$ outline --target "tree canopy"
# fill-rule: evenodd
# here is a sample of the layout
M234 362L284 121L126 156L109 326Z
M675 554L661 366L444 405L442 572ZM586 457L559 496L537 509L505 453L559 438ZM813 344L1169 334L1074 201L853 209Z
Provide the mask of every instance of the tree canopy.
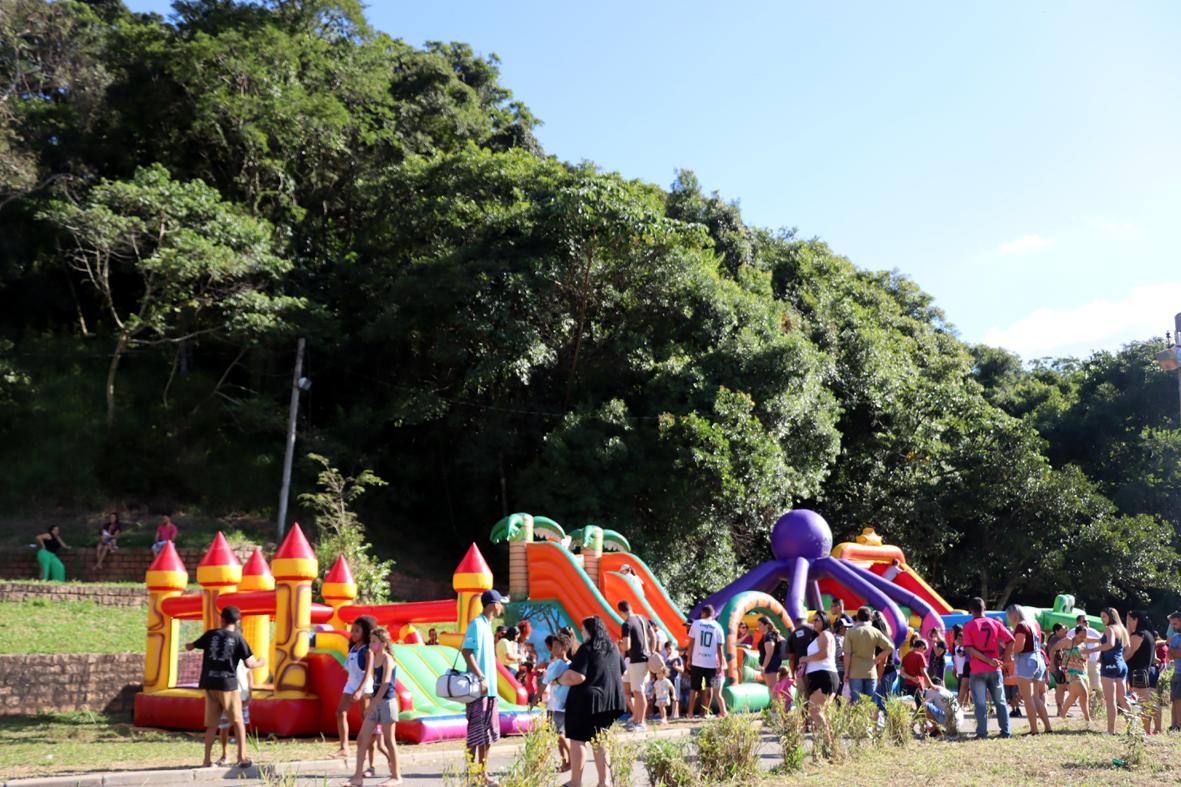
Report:
M700 597L769 556L769 531L779 512L802 505L822 512L841 539L873 526L948 595L1042 601L1067 590L1086 602L1173 603L1179 588L1180 453L1175 380L1155 367L1153 340L1085 358L1024 363L1001 349L968 345L920 286L899 273L861 270L821 241L747 225L737 204L704 192L690 169L666 188L548 156L533 133L539 121L501 83L496 59L457 42L413 45L370 28L356 0L178 1L170 18L131 13L118 1L0 0L0 429L10 505L161 498L226 511L269 511L277 487L293 336L307 337L311 390L299 429L307 451L390 482L357 501L381 555L396 555L397 544L428 539L446 554L486 535L490 526L513 511L540 511L575 529L590 521L625 535L684 602ZM307 490L324 469L310 459L299 464L298 486Z

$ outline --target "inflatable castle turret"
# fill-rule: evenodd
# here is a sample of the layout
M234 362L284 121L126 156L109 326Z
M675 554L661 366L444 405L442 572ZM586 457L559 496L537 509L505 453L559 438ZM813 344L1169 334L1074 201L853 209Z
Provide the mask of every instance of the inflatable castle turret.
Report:
M305 696L308 687L306 658L309 650L309 639L311 631L312 583L318 574L318 562L298 523L293 523L291 530L275 554L272 565L275 583L275 639L273 646L272 674L275 696Z

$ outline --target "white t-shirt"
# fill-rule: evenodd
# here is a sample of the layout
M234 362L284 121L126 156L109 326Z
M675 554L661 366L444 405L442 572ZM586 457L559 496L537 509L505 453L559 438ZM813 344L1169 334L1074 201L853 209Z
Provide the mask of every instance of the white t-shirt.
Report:
M724 632L715 619L697 619L692 624L689 631L689 636L693 643L690 665L695 667L716 669L719 665L717 654L719 644L724 644Z
M1087 635L1088 639L1095 638L1097 641L1101 636L1100 632L1088 626L1087 631ZM1088 657L1089 661L1093 663L1098 662L1100 658L1100 654L1097 652L1093 652ZM1096 647L1095 643L1087 646L1090 647Z

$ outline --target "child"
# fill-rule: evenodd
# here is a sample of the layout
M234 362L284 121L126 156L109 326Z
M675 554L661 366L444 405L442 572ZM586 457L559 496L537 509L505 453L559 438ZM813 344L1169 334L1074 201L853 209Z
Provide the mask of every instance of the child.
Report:
M346 784L355 787L364 787L363 772L366 752L377 727L381 725L382 735L386 748L391 775L382 785L402 784L395 740L393 736L394 726L397 720L397 700L395 692L396 672L396 663L391 651L391 641L386 628L375 628L370 635L371 658L373 663L373 682L375 687L358 738L356 766L353 776Z
M237 767L249 768L253 763L246 755L246 739L241 696L237 676L237 664L243 661L249 670L265 666L265 657L255 657L249 646L237 630L241 617L239 607L227 606L221 613L222 628L207 630L198 640L186 644L186 650L198 649L203 651L200 679L198 685L205 693L205 742L203 767L210 767L212 747L223 712L234 726L237 746Z
M539 702L538 681L539 676L533 660L525 660L517 674L516 679L526 691L528 700L528 704L531 709Z
M237 668L236 673L241 699L243 728L248 727L250 723L249 705L253 686L253 673L245 667L245 663L240 661ZM221 756L215 765L222 767L227 766L227 751L231 721L227 714L223 711L218 726L221 745Z
M337 706L337 722L340 745L332 757L346 760L349 756L348 744L349 732L348 711L354 703L359 704L360 718L364 720L370 695L373 690L373 661L370 657L370 636L377 623L372 616L362 615L350 626L350 644L346 665L347 679ZM369 751L370 766L372 770L374 753L372 746Z
M779 668L777 675L777 680L772 690L772 701L779 700L783 702L784 706L784 710L789 712L792 708L792 689L794 686L790 668L784 665Z
M953 664L959 687L958 700L961 707L968 707L970 696L970 661L964 645L962 629L959 623L953 627Z
M542 692L546 699L546 713L558 736L558 745L561 762L560 772L570 771L569 743L565 736L565 708L569 687L557 684L558 679L569 667L568 655L570 643L568 636L560 633L556 636L547 636L546 644L550 651L551 659L542 678Z
M660 712L660 724L667 724L669 717L669 709L672 704L674 715L676 702L674 685L670 679L668 669L663 669L654 684L654 690L655 703Z

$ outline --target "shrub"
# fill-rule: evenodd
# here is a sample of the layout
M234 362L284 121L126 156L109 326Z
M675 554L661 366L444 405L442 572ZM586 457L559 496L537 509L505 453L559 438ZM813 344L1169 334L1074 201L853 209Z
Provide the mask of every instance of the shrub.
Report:
M644 749L643 758L649 784L653 787L691 787L697 783L696 774L687 762L688 746L683 742L666 739L656 739L649 742Z
M746 714L731 714L725 717L707 722L701 729L697 737L698 761L701 774L706 780L723 781L741 780L747 783L757 770L760 750L762 745L760 732L754 717Z
M553 726L545 716L534 717L532 725L525 736L522 750L514 759L510 767L498 781L504 787L552 787L557 784L557 756L558 736Z
M794 773L802 770L805 754L806 705L801 704L789 712L785 709L776 715L779 721L777 733L782 761L776 768L777 772Z
M610 783L614 785L629 785L633 783L632 775L640 752L639 744L626 741L620 734L618 726L613 726L596 736L591 742L592 747L602 747L606 751L610 776Z
M907 747L912 741L917 712L912 697L888 697L885 702L885 720L884 735L886 740L895 746L902 747Z

